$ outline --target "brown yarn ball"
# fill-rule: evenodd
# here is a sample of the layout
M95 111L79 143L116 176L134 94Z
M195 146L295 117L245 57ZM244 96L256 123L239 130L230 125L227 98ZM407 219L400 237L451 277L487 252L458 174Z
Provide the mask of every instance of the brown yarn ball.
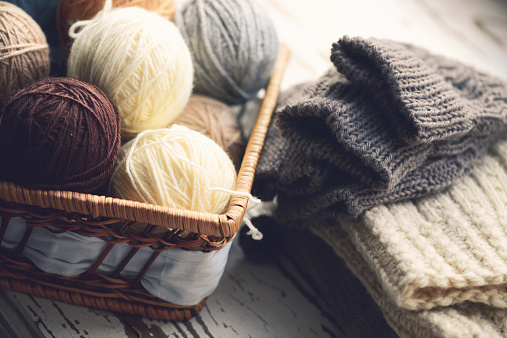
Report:
M46 78L20 91L14 96L0 116L0 180L13 182L31 188L49 190L67 190L88 193L97 192L107 184L114 167L121 142L121 121L119 111L98 87L78 80L67 78Z
M72 24L78 21L92 19L104 6L105 0L60 0L57 6L56 15L56 19L57 29L60 41L65 50L69 50L73 40L68 35L69 29ZM166 18L170 19L174 16L175 8L174 0L112 0L113 7L126 7L137 6L157 13Z
M49 47L46 41L46 38L41 28L27 13L20 8L10 3L0 1L0 110L4 108L11 96L21 89L36 81L48 76L50 71Z
M246 146L237 117L229 106L215 99L194 93L190 98L188 103L184 110L172 124L179 124L201 133L211 138L228 153L237 169L240 168Z

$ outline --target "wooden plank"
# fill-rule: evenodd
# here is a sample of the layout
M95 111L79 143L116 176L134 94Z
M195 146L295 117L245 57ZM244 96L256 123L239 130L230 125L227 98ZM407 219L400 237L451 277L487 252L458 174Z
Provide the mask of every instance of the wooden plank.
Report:
M29 337L37 338L45 336L38 330L36 325L22 308L21 304L16 300L11 292L0 290L0 337L20 338Z

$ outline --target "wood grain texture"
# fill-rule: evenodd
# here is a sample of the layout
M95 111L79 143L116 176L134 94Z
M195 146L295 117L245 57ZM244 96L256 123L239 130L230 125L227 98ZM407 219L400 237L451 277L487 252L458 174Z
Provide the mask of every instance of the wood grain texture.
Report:
M254 265L247 262L238 243L234 243L225 273L216 292L210 296L205 307L196 317L184 322L161 321L100 311L5 291L0 294L0 336L87 337L324 337L389 337L395 335L383 320L381 311L366 293L358 281L322 241L307 234L295 232L288 235L284 254L278 262L268 265ZM292 53L282 85L283 90L293 84L314 79L331 66L329 59L331 44L344 35L384 37L417 44L507 79L507 2L500 0L386 0L382 1L366 0L345 1L325 0L259 0L275 23L281 40L288 45ZM258 100L253 100L241 112L247 126L258 107Z
M317 295L311 290L311 286L303 281L295 283L298 278L277 264L255 265L247 262L236 240L231 250L226 271L217 290L208 300L203 310L192 319L182 322L173 322L121 315L16 293L11 293L17 301L20 308L27 313L37 328L46 337L234 337L343 337L342 330L337 327L332 315L322 307L323 301L315 301Z

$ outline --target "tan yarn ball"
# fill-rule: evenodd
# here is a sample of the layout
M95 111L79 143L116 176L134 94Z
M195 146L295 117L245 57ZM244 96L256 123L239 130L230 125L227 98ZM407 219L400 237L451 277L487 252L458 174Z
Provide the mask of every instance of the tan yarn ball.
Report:
M197 94L195 94L190 97L189 101L182 114L175 120L174 124L180 124L209 137L213 140L227 152L231 158L237 170L240 168L246 145L239 122L236 115L229 106L215 99Z
M39 25L24 11L20 8L12 4L0 0L0 109L4 108L11 96L21 89L26 87L30 84L48 76L50 71L49 47L47 43L45 35Z

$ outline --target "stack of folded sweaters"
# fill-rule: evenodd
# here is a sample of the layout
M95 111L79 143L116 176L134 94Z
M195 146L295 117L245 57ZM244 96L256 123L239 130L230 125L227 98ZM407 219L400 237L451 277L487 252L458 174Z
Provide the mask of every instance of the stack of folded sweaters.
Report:
M331 219L308 225L329 244L359 278L382 309L386 319L402 337L505 337L507 333L507 141L501 141L485 156L479 160L473 172L443 192L410 200L379 205L367 211L357 220Z
M363 282L383 311L387 320L401 336L505 336L507 332L507 140L507 82L455 61L435 55L418 47L386 40L344 37L333 45L331 59L335 66L315 82L302 84L283 93L267 138L257 171L253 192L265 199L277 196L276 216L286 224L310 228L328 242Z

